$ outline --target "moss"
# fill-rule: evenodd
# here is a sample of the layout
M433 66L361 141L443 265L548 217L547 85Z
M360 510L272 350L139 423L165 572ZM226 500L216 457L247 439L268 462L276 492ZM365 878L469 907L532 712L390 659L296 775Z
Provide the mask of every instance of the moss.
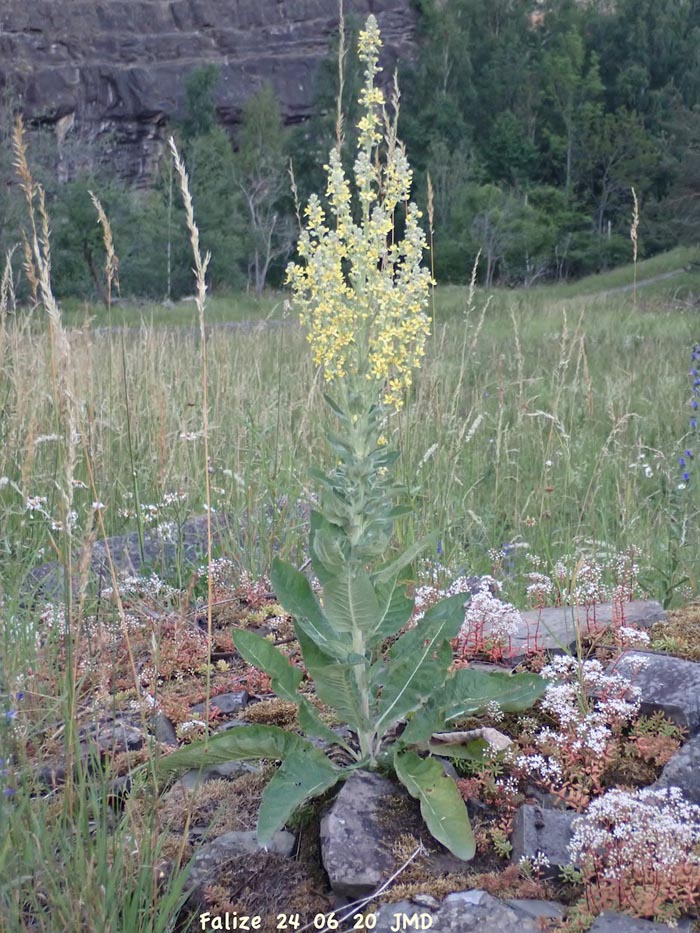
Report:
M655 650L661 650L668 651L679 657L695 661L700 660L700 604L694 603L681 609L670 611L665 619L654 624L651 630L651 647Z

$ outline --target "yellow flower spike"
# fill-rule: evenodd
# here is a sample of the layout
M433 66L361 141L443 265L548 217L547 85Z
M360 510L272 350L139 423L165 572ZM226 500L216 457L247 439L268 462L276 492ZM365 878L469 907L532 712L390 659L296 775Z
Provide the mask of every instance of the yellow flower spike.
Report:
M359 38L359 56L365 64L365 83L361 92L358 148L354 164L354 197L362 218L359 224L353 219L353 193L338 151L333 149L326 165L326 209L314 195L304 210L305 223L298 245L300 261L289 265L287 275L312 351L312 357L328 382L361 380L364 397L382 395L384 403L400 409L404 391L412 384L411 371L420 364L429 330L427 310L431 280L429 272L420 266L427 239L419 225L420 211L408 198L413 176L402 144L396 139L396 125L383 114L384 94L375 85L381 41L375 17L370 17ZM399 242L394 227L394 214L405 210L404 238ZM332 216L334 229L326 225Z

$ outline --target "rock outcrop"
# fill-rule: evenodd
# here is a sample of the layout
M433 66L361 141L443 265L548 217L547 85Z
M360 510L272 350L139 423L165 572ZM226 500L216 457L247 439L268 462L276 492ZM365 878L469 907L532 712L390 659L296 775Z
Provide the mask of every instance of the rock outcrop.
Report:
M328 55L330 36L337 27L338 0L30 0L4 0L0 6L0 86L16 98L30 123L53 127L69 173L92 158L108 161L121 176L144 184L150 179L163 147L166 121L182 115L186 77L196 68L211 63L221 68L215 95L218 112L223 123L232 128L239 118L243 102L265 79L271 82L279 97L286 122L300 122L309 116L316 92L319 63ZM386 65L410 55L416 16L411 0L345 0L345 11L363 17L372 12L377 16L385 43Z

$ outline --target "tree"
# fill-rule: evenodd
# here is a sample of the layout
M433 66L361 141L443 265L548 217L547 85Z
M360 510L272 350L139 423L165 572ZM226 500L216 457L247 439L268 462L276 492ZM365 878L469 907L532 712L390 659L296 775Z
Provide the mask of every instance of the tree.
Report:
M282 120L278 101L271 85L266 83L245 102L234 165L235 176L250 223L247 241L248 263L248 282L259 295L264 290L273 261L289 256L295 237L295 231L288 208L287 139Z

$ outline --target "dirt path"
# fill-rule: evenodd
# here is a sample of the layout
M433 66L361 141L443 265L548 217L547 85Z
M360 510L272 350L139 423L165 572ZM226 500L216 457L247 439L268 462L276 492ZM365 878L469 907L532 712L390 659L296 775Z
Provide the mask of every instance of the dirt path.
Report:
M681 268L669 272L661 273L655 276L641 280L636 283L636 288L639 289L682 274L687 270ZM620 286L600 291L588 293L579 297L607 297L616 294L634 291L635 286L633 282L629 284Z

